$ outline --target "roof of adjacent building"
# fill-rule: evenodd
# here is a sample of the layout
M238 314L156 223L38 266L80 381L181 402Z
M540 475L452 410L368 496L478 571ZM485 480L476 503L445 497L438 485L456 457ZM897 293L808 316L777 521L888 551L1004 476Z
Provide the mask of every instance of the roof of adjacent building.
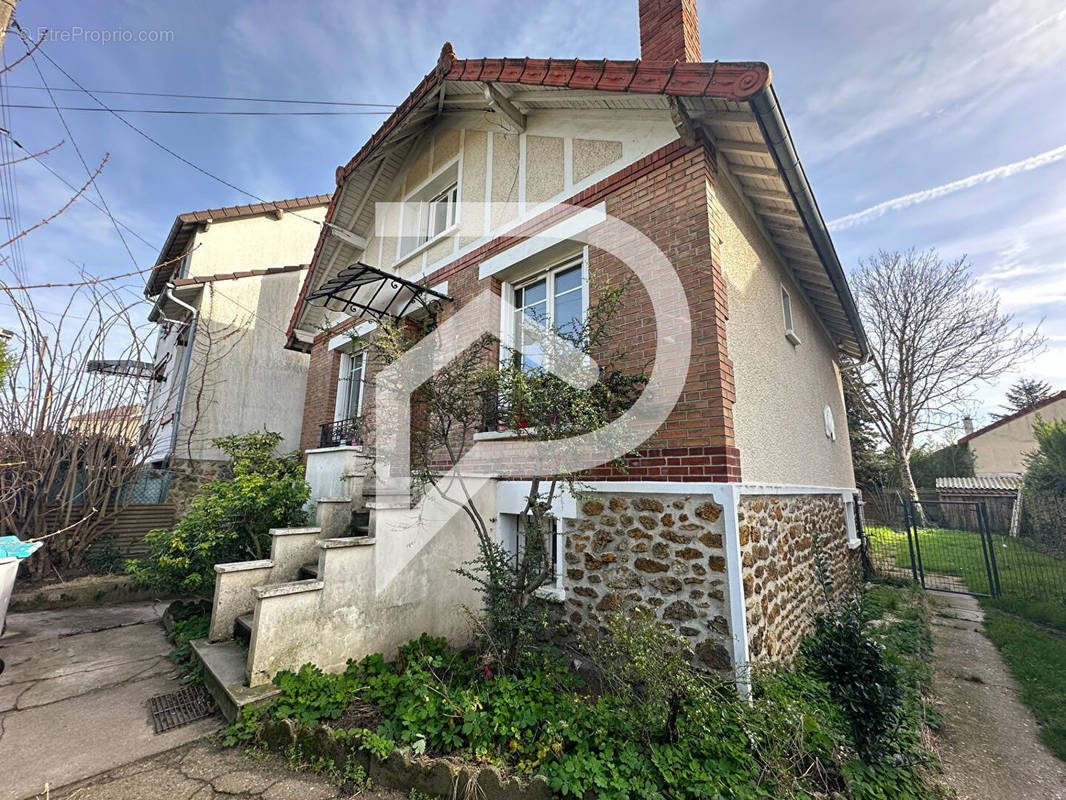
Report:
M1036 412L1045 407L1062 400L1066 400L1066 389L1033 405L1006 416L1000 418L991 423L960 438L957 442L962 443L970 441L992 430L1015 420Z
M763 62L686 62L516 58L458 59L450 43L446 43L435 66L346 165L337 168L337 184L312 261L289 327L289 347L308 349L308 339L297 334L320 329L324 313L305 304L303 299L339 270L359 260L361 252L349 239L328 235L327 227L343 229L369 240L372 234L375 202L382 201L421 133L444 113L486 106L485 93L492 87L521 113L541 109L663 110L691 121L709 136L719 155L719 163L735 179L756 216L841 351L853 358L866 358L869 349L858 312L826 226L794 150L770 82L771 69Z
M328 205L331 195L320 194L268 202L233 206L182 213L177 216L170 232L147 282L145 295L149 297L159 294L178 268L181 256L186 252L190 241L198 225L232 220Z
M945 477L936 479L936 486L937 490L958 491L998 491L1017 492L1021 485L1021 476L1013 474L999 474L997 475L980 475L973 477Z
M175 287L182 287L210 283L218 281L233 280L249 277L255 277L294 272L300 271L308 268L309 264L300 264L241 271L178 279L173 282Z

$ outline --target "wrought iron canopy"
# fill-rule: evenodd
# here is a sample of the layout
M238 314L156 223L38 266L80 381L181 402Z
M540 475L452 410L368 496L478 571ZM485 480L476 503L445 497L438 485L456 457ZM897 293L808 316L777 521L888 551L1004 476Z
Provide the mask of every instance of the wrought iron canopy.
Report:
M333 311L349 313L380 320L386 317L399 318L416 306L429 311L434 303L451 302L452 298L421 285L362 263L358 262L346 268L308 296L307 302Z

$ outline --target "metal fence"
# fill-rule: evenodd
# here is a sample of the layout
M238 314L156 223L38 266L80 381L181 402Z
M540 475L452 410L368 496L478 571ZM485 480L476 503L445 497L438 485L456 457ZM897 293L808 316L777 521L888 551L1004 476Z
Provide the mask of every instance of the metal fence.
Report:
M1066 614L1066 559L1031 539L996 534L989 522L988 509L983 502L923 500L899 503L901 524L881 525L871 519L866 526L866 562L870 571L877 576L916 580L929 590L957 592L994 597L1006 605L1049 604L1062 607Z

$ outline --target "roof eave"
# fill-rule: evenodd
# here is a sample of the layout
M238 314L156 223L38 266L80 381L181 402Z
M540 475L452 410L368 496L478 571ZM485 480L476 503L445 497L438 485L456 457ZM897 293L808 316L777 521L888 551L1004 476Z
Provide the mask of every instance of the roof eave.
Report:
M828 230L800 161L772 85L768 83L750 97L748 101L780 174L802 218L804 225L831 282L856 337L860 362L868 361L871 354L869 343L854 299Z

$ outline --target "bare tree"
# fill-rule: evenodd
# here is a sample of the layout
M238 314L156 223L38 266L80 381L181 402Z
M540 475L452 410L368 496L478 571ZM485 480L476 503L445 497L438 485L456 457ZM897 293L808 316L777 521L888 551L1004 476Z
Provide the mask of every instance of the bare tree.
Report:
M147 444L156 432L142 428L134 409L143 402L147 388L143 370L88 370L91 361L137 365L147 356L133 312L139 301L124 301L121 287L106 288L91 281L71 292L63 309L55 313L40 308L31 291L0 285L0 291L16 313L21 331L12 340L15 363L0 384L0 526L0 531L26 539L43 539L46 544L30 567L37 578L52 569L79 567L89 546L106 532L130 499L130 490L141 474Z
M872 360L862 368L861 392L878 432L893 447L902 487L912 501L918 498L908 461L917 437L944 429L981 383L992 381L1043 347L1043 339L1037 331L1025 333L1010 314L1000 310L997 293L977 287L964 257L945 262L935 250L920 251L912 249L905 252L879 252L875 257L862 261L854 280L860 311L871 343Z

